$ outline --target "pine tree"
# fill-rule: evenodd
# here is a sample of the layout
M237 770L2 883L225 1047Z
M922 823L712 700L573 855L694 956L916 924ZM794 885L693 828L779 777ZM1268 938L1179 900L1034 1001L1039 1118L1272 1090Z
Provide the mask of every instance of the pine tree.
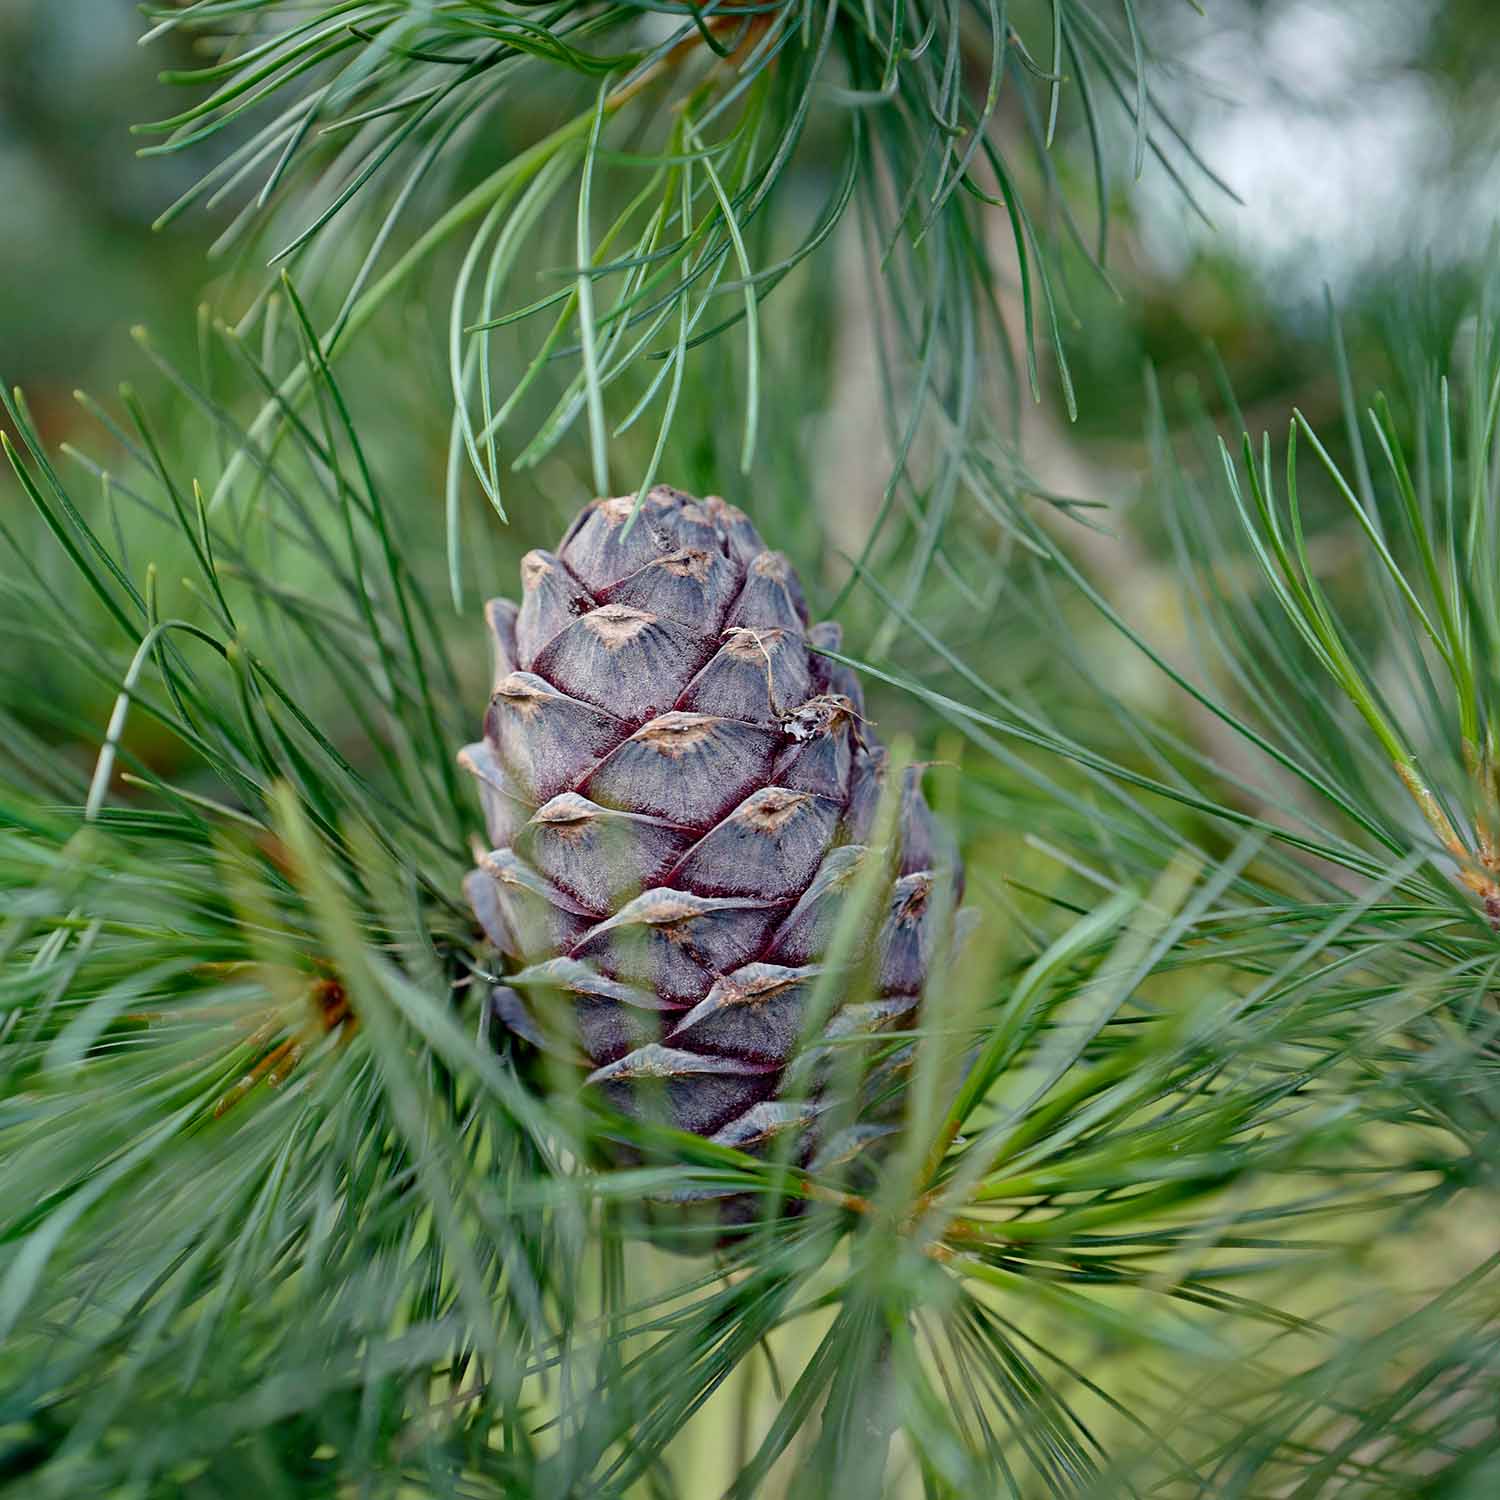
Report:
M1233 398L1147 384L1150 470L1133 505L1158 533L1182 627L1175 634L1114 586L1097 498L1055 495L1022 462L1018 411L1106 399L1069 374L1084 280L1106 288L1119 175L1158 171L1196 208L1224 190L1154 89L1165 65L1133 0L931 6L196 0L148 7L150 44L190 50L181 110L146 130L146 152L208 163L164 218L231 204L190 360L139 334L146 385L83 404L98 442L51 452L20 391L5 397L4 448L26 508L6 512L0 843L0 1493L30 1496L1357 1496L1488 1496L1500 1480L1500 1284L1494 1252L1500 903L1500 323L1494 275L1430 272L1351 339L1332 317L1326 357L1340 421L1288 411L1283 435L1248 434ZM761 758L694 815L672 780L612 787L600 768L660 717L739 724ZM741 1005L776 1006L774 1059L694 1033L652 1081L678 1089L663 1110L637 1084L678 1032L615 1035L621 1008L687 1032ZM665 889L758 925L733 959L640 907ZM653 643L628 683L567 658L586 621ZM546 695L584 708L561 723L569 769L517 790L542 743L529 715ZM721 836L748 807L820 820L808 848ZM752 1083L678 1107L687 1053ZM539 847L562 823L600 833L583 863ZM548 548L590 501L610 537ZM1129 685L1144 670L1171 696L1153 713ZM489 607L523 568L523 612ZM874 388L832 422L867 362ZM615 941L630 912L648 952Z

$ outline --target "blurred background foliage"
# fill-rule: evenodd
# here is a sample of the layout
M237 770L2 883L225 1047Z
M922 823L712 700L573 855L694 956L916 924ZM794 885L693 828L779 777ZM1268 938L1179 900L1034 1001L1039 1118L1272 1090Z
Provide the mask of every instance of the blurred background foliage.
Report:
M0 9L0 44L6 60L0 83L0 251L7 270L0 298L0 342L11 381L25 385L46 431L63 436L73 423L71 391L102 367L117 379L129 352L128 329L135 322L148 322L179 345L191 338L196 297L184 294L204 281L204 256L213 234L202 220L161 236L150 228L165 202L206 164L187 160L164 164L137 159L128 128L160 103L159 71L171 46L151 52L136 45L142 26L138 7L113 0L63 6L8 0Z
M1280 932L1248 940L1210 912L1148 985L1149 1006L1193 1018L1222 993L1313 987L1313 1016L1349 1008L1351 1074L1409 1060L1371 1012L1431 985L1469 1022L1490 1004L1490 937L1444 877L1417 863L1429 846L1348 714L1321 705L1333 695L1278 626L1245 638L1286 648L1266 669L1321 740L1300 745L1366 821L1330 813L1129 641L1135 629L1168 666L1219 685L1201 601L1225 576L1261 606L1243 546L1220 538L1225 573L1184 567L1184 538L1197 523L1234 530L1216 436L1270 428L1277 467L1297 408L1355 484L1374 461L1349 424L1350 386L1389 389L1402 442L1420 447L1438 360L1465 363L1489 252L1499 155L1500 29L1488 0L1203 0L1137 0L1158 102L1237 199L1196 177L1192 205L1154 158L1136 180L1130 129L1106 132L1100 177L1080 111L1064 108L1049 161L1063 196L1029 157L1016 169L1052 236L1060 337L1078 407L1070 420L1057 356L1039 337L1040 401L1025 390L1021 278L1001 209L984 218L1006 337L985 347L982 392L1001 441L986 447L1000 493L1061 499L1026 523L966 498L951 548L927 547L926 511L898 500L864 587L844 588L881 510L894 440L883 400L869 266L849 225L776 288L763 324L759 446L741 468L745 354L734 330L696 352L657 477L737 501L805 568L819 607L840 603L851 646L890 674L872 685L872 717L939 763L963 754L960 825L980 898L1015 921L996 941L1008 978L1115 881L1149 885L1177 843L1235 867L1213 899L1263 905ZM202 93L162 86L156 74L203 63L184 30L135 46L143 21L130 0L0 0L0 377L24 388L37 426L137 584L153 561L165 615L211 616L183 528L137 504L120 486L148 488L121 439L72 393L81 386L118 422L139 388L167 469L212 484L232 459L233 433L198 414L168 372L183 368L248 422L264 392L220 326L243 326L245 348L279 377L303 355L288 300L265 261L302 223L243 218L248 187L153 223L256 127L233 121L218 138L143 160L130 127L169 116ZM1372 1237L1330 1282L1270 1262L1287 1182L1252 1181L1244 1277L1291 1324L1386 1299L1347 1354L1283 1353L1278 1333L1199 1403L1172 1359L1158 1359L1144 1404L1165 1421L1188 1409L1229 1493L1316 1493L1322 1443L1353 1493L1421 1493L1423 1464L1460 1453L1441 1493L1481 1497L1494 1479L1494 1294L1475 1269L1493 1249L1493 1209L1433 1225L1415 1207L1492 1184L1493 1038L1481 1035L1477 1075L1444 1020L1417 1044L1426 1070L1368 1101L1357 1141L1331 1130L1299 1180L1352 1214L1329 1233L1348 1249L1366 1223L1400 1222L1410 1239ZM423 265L338 364L366 457L391 513L403 562L426 587L455 668L439 690L444 728L477 721L487 682L477 600L510 587L519 553L551 542L594 482L583 429L505 479L506 527L452 453L448 297L465 250L462 236ZM83 802L120 674L69 649L18 588L8 606L5 707L20 730L0 751L37 805ZM1410 704L1359 528L1303 445L1306 516L1318 573L1399 703ZM566 88L533 87L415 186L416 224L592 101L592 80L569 78ZM845 122L825 111L780 185L793 213L757 251L761 265L791 253L839 190ZM370 242L340 223L289 271L321 327L334 316ZM110 630L10 479L0 484L0 521L46 585ZM121 761L197 795L225 795L183 737L137 714ZM575 254L571 187L526 249L509 293L514 303L549 294ZM1274 1442L1295 1431L1302 1456L1264 1481L1228 1417L1232 1386ZM321 727L351 767L378 778L381 755L367 729L339 707ZM1368 969L1347 958L1315 970L1323 934L1350 890ZM610 478L623 491L649 467L655 433L645 421L610 446ZM305 693L337 704L316 649L279 639ZM1123 1336L1068 1325L1052 1350L1137 1353ZM530 326L497 333L498 365L514 377L536 346ZM447 808L430 868L455 881L465 851ZM293 547L273 581L292 596L327 582ZM1023 142L1038 124L1007 96L994 129L1001 142ZM1381 1467L1387 1425L1412 1437L1415 1470ZM1305 841L1251 852L1240 836L1261 819ZM1083 1399L1105 1439L1131 1422L1092 1388ZM711 1425L681 1449L679 1478L725 1438ZM528 433L552 411L562 376L527 397ZM1108 208L1107 280L1089 261L1101 200ZM109 790L122 819L152 799L118 777ZM1039 562L1058 537L1080 572L1062 581ZM170 891L213 934L236 918ZM1414 1310L1453 1287L1457 1314L1428 1323ZM1268 1007L1295 1052L1307 1015ZM1330 1163L1369 1173L1369 1206ZM1033 731L995 733L955 702ZM110 893L112 915L129 919L130 881ZM1011 7L1028 36L1046 5ZM465 924L450 906L435 925L445 940ZM1121 770L1151 793L1117 795Z

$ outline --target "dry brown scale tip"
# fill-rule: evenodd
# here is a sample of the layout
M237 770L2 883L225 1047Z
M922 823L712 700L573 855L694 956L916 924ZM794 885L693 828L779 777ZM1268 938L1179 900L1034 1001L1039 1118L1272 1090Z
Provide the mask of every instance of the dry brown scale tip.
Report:
M787 1128L805 1128L819 1105L780 1100L840 904L867 851L888 758L865 720L857 676L815 650L839 648L837 624L811 625L797 574L736 507L659 486L648 493L632 526L633 496L594 501L579 514L555 552L533 551L522 561L522 604L495 599L486 608L494 655L494 687L481 739L459 757L479 782L491 847L465 885L482 928L515 970L491 998L497 1016L535 1040L541 1035L523 995L570 996L575 1037L593 1070L586 1080L623 1111L663 1107L673 1125L750 1150ZM913 771L904 782L885 913L859 955L876 978L867 992L835 1008L824 1035L845 1036L886 1029L916 1009L946 905L928 899L940 872L961 881L961 869L936 828Z

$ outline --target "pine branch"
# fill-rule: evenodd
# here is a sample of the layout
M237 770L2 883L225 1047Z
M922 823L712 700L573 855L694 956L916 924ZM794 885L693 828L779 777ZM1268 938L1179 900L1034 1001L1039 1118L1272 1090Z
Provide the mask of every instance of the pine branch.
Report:
M1036 514L1077 505L1040 494L1005 452L984 377L995 321L976 325L994 280L978 227L979 193L1011 214L1033 319L1064 315L1037 206L1052 190L1047 139L1066 124L1064 58L1134 109L1137 160L1165 147L1140 80L1145 44L1128 6L1122 37L1084 5L1059 4L1035 48L1000 13L205 1L159 14L224 49L193 81L219 91L171 127L189 136L238 130L255 102L286 106L233 154L217 185L269 165L267 200L315 225L239 328L218 325L192 378L142 340L165 390L90 408L105 424L106 459L55 465L18 396L6 444L27 513L5 521L0 614L19 661L0 669L0 1487L16 1494L1365 1494L1482 1483L1495 1465L1495 935L1472 879L1485 870L1495 827L1490 647L1499 620L1490 488L1499 363L1491 302L1481 301L1469 371L1423 349L1343 461L1326 433L1316 453L1330 489L1294 468L1283 492L1253 449L1248 470L1176 454L1159 411L1156 484L1203 648L1197 676L1129 625ZM935 946L920 1015L899 1030L808 1034L807 1074L838 1079L826 1150L756 1156L580 1093L576 1071L497 1023L494 957L458 895L480 812L452 773L491 678L466 624L435 597L518 557L509 533L488 559L394 498L423 485L388 389L371 392L338 361L354 335L460 228L474 227L455 298L449 352L460 396L450 457L474 462L498 494L501 415L526 414L538 463L583 419L595 457L662 473L683 454L678 430L730 432L737 458L758 421L724 422L724 390L795 413L807 390L777 377L805 357L765 298L803 296L847 209L857 206L892 288L885 316L900 477L842 599L861 666L967 844L971 940ZM513 94L563 105L380 271L402 212ZM1127 700L1100 639L1135 649L1252 749L1264 784L1236 785L1182 729ZM772 218L830 77L846 92L833 192L799 234ZM876 997L857 948L875 877L850 889L828 972ZM999 90L1021 88L1037 198L1009 137L986 136ZM792 483L759 508L814 559L818 533ZM1369 569L1322 570L1313 527L1348 523ZM338 237L383 189L391 195L351 256ZM896 795L876 815L869 868L889 860ZM498 343L541 316L548 328L523 362ZM1444 822L1405 801L1410 768ZM732 1234L718 1212L726 1196L751 1207Z
M167 80L207 92L196 103L149 128L161 153L244 132L248 118L270 116L162 218L262 185L230 231L252 259L268 245L273 266L294 265L305 295L327 310L321 343L335 359L460 232L472 236L452 284L448 370L456 409L446 498L451 593L462 598L462 475L472 471L490 505L506 515L507 471L542 464L588 412L597 488L646 488L672 451L682 385L721 335L737 341L732 399L741 406L742 468L755 460L762 402L760 305L832 253L853 207L877 264L868 305L889 300L893 417L900 441L868 546L882 544L901 504L928 517L911 578L933 563L958 486L984 480L972 457L996 439L981 393L1010 359L982 224L990 204L1007 212L1021 279L1027 387L1040 399L1037 345L1047 339L1071 407L1055 220L1083 247L1050 153L1066 97L1083 122L1093 162L1101 275L1108 213L1111 116L1093 95L1099 78L1119 97L1139 172L1148 150L1175 176L1206 171L1158 109L1145 72L1149 56L1132 4L1102 20L1091 0L1062 0L1028 41L1003 3L908 14L903 6L557 6L535 14L488 3L429 7L372 0L314 8L233 3L157 11L153 32L193 35L216 60ZM628 460L619 441L654 410L655 442ZM471 185L452 175L479 138L487 174ZM297 408L307 395L297 366L279 382L280 400ZM285 415L268 402L250 429L269 442ZM947 457L932 476L920 471L917 455L935 440ZM848 163L832 192L822 163L837 153ZM248 335L266 305L256 298L236 325ZM556 124L517 131L518 116ZM801 206L810 198L827 206L809 219Z

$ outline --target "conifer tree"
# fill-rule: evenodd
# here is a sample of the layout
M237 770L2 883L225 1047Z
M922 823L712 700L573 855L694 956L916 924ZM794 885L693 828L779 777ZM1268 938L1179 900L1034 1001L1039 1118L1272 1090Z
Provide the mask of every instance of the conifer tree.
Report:
M0 837L0 1494L22 1496L759 1497L1488 1496L1500 1483L1500 1285L1496 1251L1500 1029L1500 259L1411 277L1375 318L1327 316L1327 409L1243 416L1205 353L1203 390L1143 377L1147 470L1135 494L1061 495L1027 468L1030 411L1067 419L1115 399L1086 346L1090 305L1139 292L1114 266L1122 194L1144 173L1211 218L1230 193L1169 107L1158 37L1199 19L1135 1L179 0L144 7L170 101L139 143L198 174L161 217L221 216L188 355L141 329L133 383L79 400L94 441L53 447L20 389L6 395ZM1118 566L1134 527L1176 607L1164 620Z

